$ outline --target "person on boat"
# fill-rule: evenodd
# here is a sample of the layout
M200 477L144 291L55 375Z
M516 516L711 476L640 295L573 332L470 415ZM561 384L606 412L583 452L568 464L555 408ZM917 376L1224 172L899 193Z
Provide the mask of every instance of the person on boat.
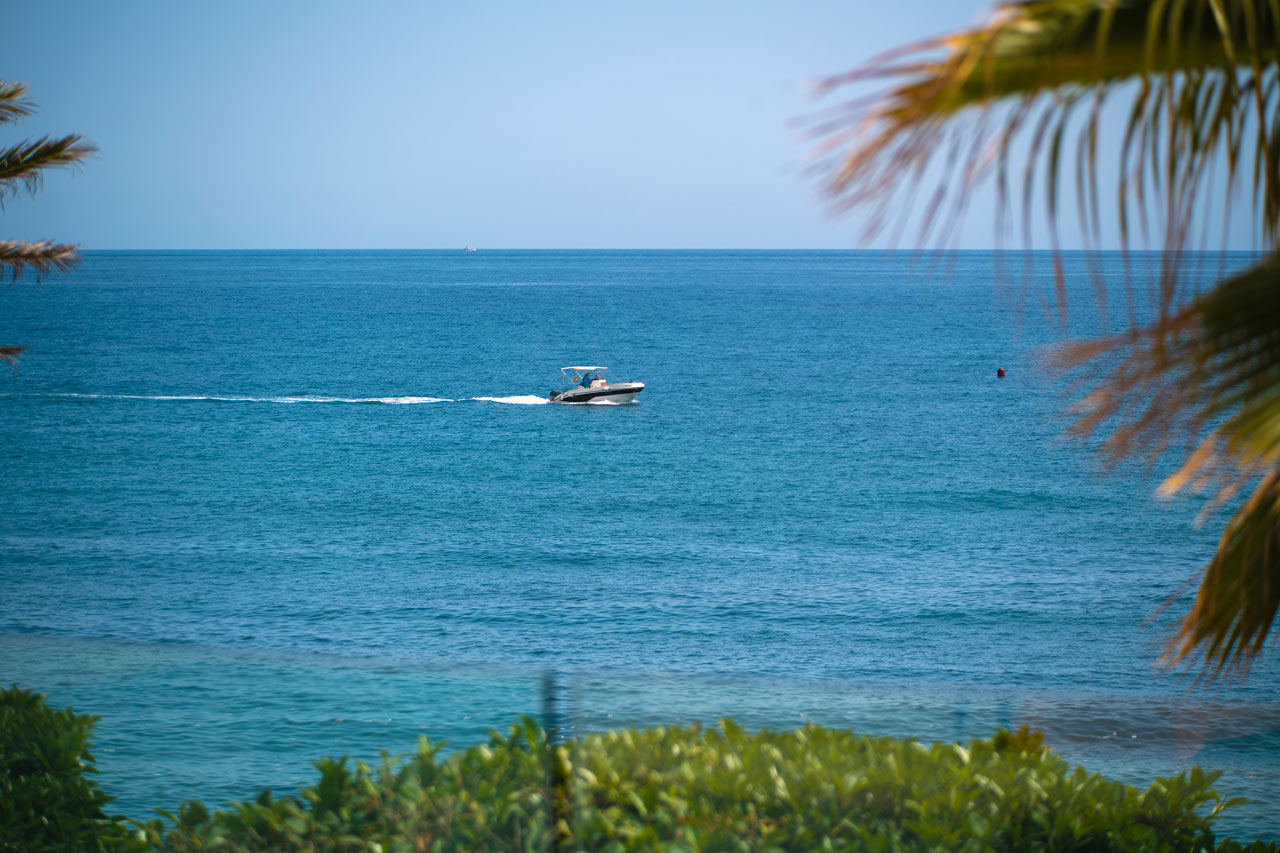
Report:
M583 375L580 383L583 388L589 388L591 384L593 377L593 373L590 371L586 371Z

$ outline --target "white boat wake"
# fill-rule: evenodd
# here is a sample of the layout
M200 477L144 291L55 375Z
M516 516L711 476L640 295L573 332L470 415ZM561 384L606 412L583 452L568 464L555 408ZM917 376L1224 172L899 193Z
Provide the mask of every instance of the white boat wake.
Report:
M221 395L140 395L118 394L56 393L5 396L30 396L77 399L109 399L132 400L170 401L262 402L267 403L377 403L398 405L445 402L455 402L446 398L419 396L409 396L362 398L334 397L317 395L275 396Z
M548 399L534 395L515 395L517 396L497 397L478 397L470 398L470 400L522 405L541 405L549 403Z
M398 396L357 398L313 395L271 396L228 395L144 395L122 394L56 393L37 394L6 394L0 396L13 397L19 396L80 399L171 401L195 401L297 404L306 403L332 403L405 405L458 402L490 402L520 405L543 405L549 402L546 398L535 395L485 396L456 399L427 396Z

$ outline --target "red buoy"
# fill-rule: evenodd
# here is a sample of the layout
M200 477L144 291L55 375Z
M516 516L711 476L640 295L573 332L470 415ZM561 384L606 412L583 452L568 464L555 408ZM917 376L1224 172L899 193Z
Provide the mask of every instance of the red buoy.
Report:
M997 371L997 378L1004 378L1005 374L1005 370L1003 367L999 367Z

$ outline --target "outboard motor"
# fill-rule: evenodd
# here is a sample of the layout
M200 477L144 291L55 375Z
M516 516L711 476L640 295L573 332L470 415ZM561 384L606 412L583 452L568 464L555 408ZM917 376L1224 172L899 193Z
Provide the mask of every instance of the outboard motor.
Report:
M560 393L554 389L549 392L548 399L551 401L555 401Z

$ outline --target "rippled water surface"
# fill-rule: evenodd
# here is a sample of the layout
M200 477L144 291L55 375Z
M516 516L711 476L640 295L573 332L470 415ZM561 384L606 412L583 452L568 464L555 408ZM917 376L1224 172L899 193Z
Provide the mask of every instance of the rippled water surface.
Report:
M1138 470L1102 477L1087 449L1060 441L1062 394L1038 368L1037 350L1063 333L1040 303L1053 291L1046 258L1023 293L998 287L995 256L972 252L935 265L869 252L485 252L330 253L90 253L75 274L3 296L0 336L30 346L18 374L0 378L0 445L9 499L0 520L0 676L99 715L101 781L133 816L195 796L215 802L306 782L313 757L409 751L420 732L464 744L537 708L541 672L560 672L574 726L737 716L756 725L795 725L808 719L930 739L989 735L999 725L1040 725L1070 758L1134 782L1197 763L1227 771L1221 787L1256 799L1223 824L1236 834L1280 834L1280 713L1274 701L1280 668L1269 658L1244 683L1198 691L1153 664L1184 601L1151 618L1208 560L1221 518L1198 530L1193 501L1158 502ZM635 406L546 406L562 364L609 364L613 378L649 384ZM1098 323L1084 258L1066 258L1072 334L1093 333Z

